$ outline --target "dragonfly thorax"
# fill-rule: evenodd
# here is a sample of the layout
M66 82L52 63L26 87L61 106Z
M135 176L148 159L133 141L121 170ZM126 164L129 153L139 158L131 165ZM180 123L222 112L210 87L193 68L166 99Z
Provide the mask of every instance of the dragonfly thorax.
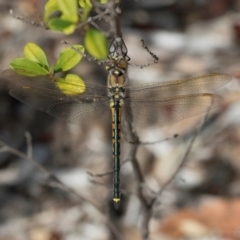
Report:
M106 66L106 70L110 72L112 70L126 71L128 67L128 63L127 60L122 59L117 57L113 58L111 58Z
M125 89L126 88L117 86L113 87L112 86L108 88L108 97L113 100L113 99L118 100L124 99L125 96L124 91L125 93Z
M125 75L122 74L118 75L113 74L109 74L108 81L108 86L111 87L121 87L125 85Z
M106 66L106 70L107 69L109 73L108 80L108 86L111 87L121 87L125 85L126 78L127 62L128 61L123 60L119 60L111 59L109 65Z

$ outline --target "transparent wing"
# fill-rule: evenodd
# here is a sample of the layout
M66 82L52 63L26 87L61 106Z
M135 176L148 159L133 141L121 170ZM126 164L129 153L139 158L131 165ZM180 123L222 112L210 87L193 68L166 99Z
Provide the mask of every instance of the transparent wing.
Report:
M221 103L223 97L213 94L209 94L195 94L183 96L179 96L174 98L168 98L160 100L134 100L126 99L124 105L124 109L125 117L128 121L132 122L134 126L142 128L147 127L152 127L154 128L172 124L176 122L184 119L190 117L203 113L216 107Z
M3 77L7 79L12 83L10 87L15 87L13 86L18 85L24 87L26 86L41 89L46 89L50 91L52 90L56 92L61 92L57 86L56 82L65 84L65 80L63 79L46 76L30 77L20 75L11 69L8 69L2 72ZM82 82L77 82L75 81L67 84L70 85L70 88L73 88L80 92L86 85L86 88L82 95L101 96L106 96L107 91L107 87L102 85L90 83Z
M35 108L48 113L57 118L62 119L70 123L75 124L98 122L102 118L110 117L109 102L107 95L107 87L96 84L89 84L85 83L76 84L76 82L71 84L71 88L77 89L81 92L84 87L85 91L76 95L65 95L57 86L54 80L46 76L32 77L28 77L19 75L10 69L3 72L3 77L11 81L11 87L10 94L15 98Z
M159 100L163 99L190 94L196 94L210 92L220 87L229 82L233 78L229 75L224 73L214 73L201 76L190 78L179 80L170 81L159 83L155 83L147 84L139 86L131 86L126 89L127 98L128 96L134 99L151 98L155 100Z

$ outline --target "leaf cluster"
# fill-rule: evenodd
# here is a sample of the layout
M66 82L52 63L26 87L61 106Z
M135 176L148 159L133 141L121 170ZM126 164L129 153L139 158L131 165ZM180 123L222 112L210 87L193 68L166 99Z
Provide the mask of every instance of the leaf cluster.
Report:
M43 50L39 46L34 43L27 43L24 48L24 57L20 58L16 58L11 61L10 64L14 71L21 75L29 77L33 77L45 75L49 76L49 79L53 79L58 87L62 90L63 93L73 95L81 93L85 91L85 85L82 79L78 76L74 74L68 74L63 78L55 78L54 76L56 73L65 72L69 70L75 66L81 61L82 57L77 51L69 47L60 52L57 62L54 65L50 66L46 56ZM85 48L81 45L74 45L73 47L78 50L84 54ZM74 88L74 84L81 85L81 88Z
M24 46L24 57L17 58L13 59L10 63L11 68L16 72L21 75L32 77L47 75L52 78L55 78L55 74L68 71L78 64L81 60L85 53L85 48L91 56L99 60L107 59L108 53L107 40L102 32L86 24L86 31L84 37L84 46L80 45L74 45L61 51L57 60L56 63L50 66L46 55L39 45L30 42ZM86 20L88 17L93 7L90 0L48 0L45 6L44 21L51 30L63 32L65 34L71 34L76 28L78 24L83 22L88 23ZM68 74L64 79L68 82L70 87L72 81L82 81L81 78L73 74ZM99 4L106 4L109 0L98 0ZM73 89L65 91L65 93L75 94ZM64 86L63 81L59 83L59 87ZM66 90L65 86L61 88ZM80 90L76 90L78 94Z
M78 25L82 23L86 23L90 13L93 7L90 0L48 0L45 6L44 21L48 28L55 31L59 31L65 34L70 34L74 32ZM86 46L87 51L95 58L101 60L107 58L108 51L107 46L107 40L103 33L96 29L89 27L89 25L86 25L86 31L84 39L84 42ZM106 4L109 0L97 0L102 4Z
M44 21L48 26L51 30L60 31L66 34L70 34L73 33L77 25L82 22L86 21L93 6L90 0L48 0L48 1L45 6ZM108 2L108 0L99 0L100 3L104 4Z

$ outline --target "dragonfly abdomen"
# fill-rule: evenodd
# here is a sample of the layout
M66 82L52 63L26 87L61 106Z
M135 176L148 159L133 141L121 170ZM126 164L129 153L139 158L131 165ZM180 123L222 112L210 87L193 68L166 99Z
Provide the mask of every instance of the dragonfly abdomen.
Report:
M113 199L114 205L117 209L118 208L120 201L121 196L120 187L120 148L121 128L121 123L122 107L119 99L112 99L111 102L112 123L112 135L113 155Z

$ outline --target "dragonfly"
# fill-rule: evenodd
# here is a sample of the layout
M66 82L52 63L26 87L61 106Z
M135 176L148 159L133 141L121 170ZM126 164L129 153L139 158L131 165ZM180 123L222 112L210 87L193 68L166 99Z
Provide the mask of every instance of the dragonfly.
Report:
M200 114L217 107L222 101L222 97L211 92L222 86L231 80L231 76L224 73L213 73L196 77L164 82L159 82L132 86L128 84L127 71L130 59L127 55L127 49L119 39L109 46L109 59L106 64L106 69L108 74L107 85L102 85L86 81L82 82L70 81L66 82L62 79L52 76L41 76L29 77L20 75L11 69L3 71L3 77L12 83L10 95L19 100L37 109L45 112L59 119L65 120L69 123L78 125L83 123L90 124L96 123L107 118L111 119L112 131L113 167L113 201L115 208L119 207L121 197L120 184L120 153L121 125L123 120L129 121L134 127L139 128L153 127L158 128ZM75 94L67 94L67 91L63 91L66 86L66 89L75 89ZM62 85L60 90L59 83Z

